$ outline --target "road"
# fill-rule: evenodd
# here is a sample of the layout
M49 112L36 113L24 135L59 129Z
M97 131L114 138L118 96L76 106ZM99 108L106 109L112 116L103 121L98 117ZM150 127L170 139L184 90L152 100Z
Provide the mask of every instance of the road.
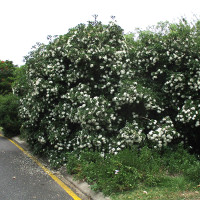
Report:
M74 200L82 200L77 197L67 193L65 189L61 186L36 163L14 144L5 137L0 136L0 200Z

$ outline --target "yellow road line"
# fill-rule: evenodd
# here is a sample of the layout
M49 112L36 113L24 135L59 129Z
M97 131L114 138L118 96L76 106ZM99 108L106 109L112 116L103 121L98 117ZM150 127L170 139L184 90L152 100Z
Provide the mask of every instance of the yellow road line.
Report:
M31 155L25 150L20 146L12 140L8 138L8 140L21 150L24 154L31 158L34 162L44 170L50 177L64 189L74 200L82 200L68 187L57 177L49 170L39 162L36 158ZM3 137L5 137L1 134L0 132L0 136Z

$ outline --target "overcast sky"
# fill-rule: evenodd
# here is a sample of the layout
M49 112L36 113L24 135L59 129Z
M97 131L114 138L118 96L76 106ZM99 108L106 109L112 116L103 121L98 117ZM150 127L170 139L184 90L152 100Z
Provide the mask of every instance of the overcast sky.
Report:
M59 35L67 33L69 28L74 27L80 23L86 23L89 21L93 20L93 15L97 14L99 20L106 24L111 20L110 16L116 16L117 23L124 29L125 33L133 31L136 27L144 28L150 25L154 25L158 22L167 20L171 22L176 21L183 16L189 19L195 19L191 16L196 15L200 20L200 0L0 0L0 60L10 60L19 66L23 64L23 57L27 55L33 45L37 42L46 43L47 35Z

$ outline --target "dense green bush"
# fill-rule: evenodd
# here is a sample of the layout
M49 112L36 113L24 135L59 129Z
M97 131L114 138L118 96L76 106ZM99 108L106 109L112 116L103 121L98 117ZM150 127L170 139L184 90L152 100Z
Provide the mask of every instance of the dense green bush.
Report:
M199 23L192 25L183 20L176 24L160 23L155 30L138 31L136 40L130 35L124 36L123 31L119 26L112 22L107 25L97 21L79 25L71 30L65 35L57 37L50 41L48 45L40 44L26 57L25 78L26 85L20 81L15 86L15 93L20 96L20 116L23 122L22 130L25 134L28 141L36 153L47 153L50 159L51 164L55 166L66 162L66 152L79 152L86 148L101 152L102 156L107 153L116 154L126 148L131 148L136 145L140 147L146 145L152 148L162 149L169 144L179 142L183 140L194 147L198 152L199 122L199 64L198 60L199 44ZM26 89L21 91L22 87Z
M12 84L14 76L14 71L16 70L16 66L14 65L13 65L12 61L7 61L9 60L3 61L0 60L0 94L3 95L7 94L11 92L12 92Z
M5 96L0 95L0 126L1 128L2 126L4 135L9 137L14 136L19 134L21 124L18 115L18 110L19 102L18 97L12 94L7 94L9 95L3 95Z
M159 124L160 118L164 115L168 115L173 123L169 125L170 129L174 125L176 131L180 133L188 144L193 147L196 152L200 152L200 134L199 136L200 128L200 62L199 58L200 44L200 21L197 21L192 24L183 19L181 19L179 23L173 24L167 22L165 23L160 23L155 27L143 31L139 30L137 34L139 38L135 41L128 38L129 45L131 48L131 59L134 66L133 70L139 82L143 85L151 89L157 97L162 105L162 112L156 117L154 113L150 112L148 118L152 119L156 119ZM152 134L157 134L156 130L153 130ZM152 139L152 135L149 134L149 139Z
M127 45L121 28L112 22L108 25L102 25L101 22L91 22L87 25L81 24L69 31L66 35L58 37L47 45L42 44L26 58L28 87L28 91L21 99L20 115L23 121L23 128L27 135L28 142L35 148L37 148L36 152L43 152L47 150L54 163L61 160L57 157L65 154L61 152L72 151L79 151L85 148L90 148L102 152L102 154L106 152L117 154L123 148L144 142L146 137L143 129L142 118L135 120L136 114L134 111L139 109L140 114L145 117L148 110L161 110L155 99L149 94L149 90L139 85L133 80L134 74L131 70L131 64ZM169 139L163 138L165 144L171 141L173 135L178 135L174 130L167 131L165 136L170 135ZM167 118L163 120L163 124L172 122ZM18 85L16 92L21 88Z
M198 159L197 159L195 155L191 155L186 149L184 149L183 145L178 145L180 146L175 146L172 148L166 148L163 155L162 156L162 164L168 172L172 175L182 174L188 179L198 184L199 183L200 175L200 163Z

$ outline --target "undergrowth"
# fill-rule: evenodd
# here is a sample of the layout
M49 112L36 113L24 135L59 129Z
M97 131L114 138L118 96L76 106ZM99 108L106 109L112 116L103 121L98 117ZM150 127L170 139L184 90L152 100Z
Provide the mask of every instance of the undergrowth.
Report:
M200 163L196 157L188 153L182 146L177 146L179 147L166 149L162 152L160 152L144 147L140 149L126 149L115 155L107 155L102 158L98 152L84 151L78 155L74 152L67 155L67 172L76 176L74 177L79 180L83 180L89 183L94 191L102 191L106 195L110 195L127 191L134 191L143 188L163 188L175 185L180 189L184 189L186 185L198 185L200 178ZM179 188L181 184L177 182L184 182L183 188Z

